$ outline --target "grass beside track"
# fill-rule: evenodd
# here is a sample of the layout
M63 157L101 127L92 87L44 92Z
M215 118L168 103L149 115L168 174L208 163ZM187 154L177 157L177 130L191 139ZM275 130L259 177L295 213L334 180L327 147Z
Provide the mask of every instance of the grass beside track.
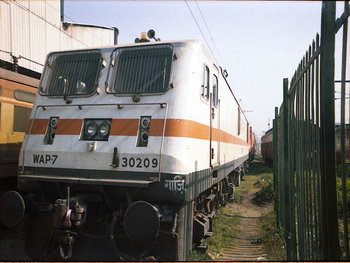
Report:
M203 254L195 250L192 251L188 260L191 261L209 261L214 260L214 256L215 257L222 252L222 249L232 243L232 241L237 237L239 221L240 221L239 213L225 207L222 207L218 212L214 218L213 223L213 227L214 231L212 236L204 241L208 245L208 249L207 253Z
M276 220L276 214L274 211L262 216L259 220L259 227L260 231L259 236L263 245L264 252L268 256L265 258L269 261L286 261L287 257L282 236L283 235L282 231L277 229Z
M263 161L262 156L256 156L255 160L252 163L246 180L241 184L249 190L246 191L259 191L256 198L258 203L261 205L265 205L267 203L274 203L276 197L273 185L273 168L267 166ZM259 218L259 238L263 246L263 250L267 260L270 261L287 261L286 252L282 236L284 235L281 230L277 229L276 216L275 210ZM239 194L241 190L237 189Z
M191 261L204 261L219 260L215 258L222 253L222 248L226 247L231 244L239 234L240 214L237 212L225 207L222 207L214 218L213 223L213 236L205 240L205 242L208 246L208 250L206 254L202 254L195 250L192 251L188 260ZM257 156L255 160L251 164L249 171L245 176L240 186L236 188L234 195L235 202L241 202L247 197L248 193L259 192L259 198L258 202L262 202L261 205L264 205L264 201L269 202L273 202L275 195L273 188L273 172L272 168L267 167L263 161L261 156ZM283 244L280 231L277 230L275 213L271 212L261 217L259 221L259 238L261 241L263 246L263 250L266 255L267 260L272 261L286 261L286 253Z

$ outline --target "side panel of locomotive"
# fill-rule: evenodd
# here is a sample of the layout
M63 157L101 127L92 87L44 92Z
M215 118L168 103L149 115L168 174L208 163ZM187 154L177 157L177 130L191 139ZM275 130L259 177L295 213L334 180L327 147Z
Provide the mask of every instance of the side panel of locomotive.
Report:
M30 202L44 213L51 213L53 218L50 243L59 246L61 257L66 258L72 256L72 241L77 236L82 235L96 213L108 224L108 237L119 259L139 260L151 255L158 260L186 260L192 245L192 236L197 243L211 229L211 219L214 214L213 207L208 205L214 198L218 204L232 193L227 176L238 176L249 156L249 126L241 109L221 72L202 45L196 41L177 42L130 45L92 50L83 50L53 53L49 54L33 109L20 156L19 188L23 191L41 194L34 198L27 198L26 203ZM42 259L43 251L37 253L28 247L27 251L36 259ZM120 252L119 246L123 249L134 256L129 257ZM44 222L37 221L38 228Z

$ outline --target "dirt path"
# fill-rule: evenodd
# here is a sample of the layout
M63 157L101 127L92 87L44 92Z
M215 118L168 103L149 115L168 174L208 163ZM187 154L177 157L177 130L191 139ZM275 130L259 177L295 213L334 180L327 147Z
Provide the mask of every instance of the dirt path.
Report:
M250 193L249 192L242 202L234 203L229 204L228 208L229 207L236 211L241 213L241 218L240 229L237 240L236 238L231 246L224 248L222 255L219 259L221 261L249 261L266 260L262 250L262 246L258 238L258 221L259 217L273 210L273 206L271 205L264 207L260 207L253 204L251 200L255 197L256 191Z

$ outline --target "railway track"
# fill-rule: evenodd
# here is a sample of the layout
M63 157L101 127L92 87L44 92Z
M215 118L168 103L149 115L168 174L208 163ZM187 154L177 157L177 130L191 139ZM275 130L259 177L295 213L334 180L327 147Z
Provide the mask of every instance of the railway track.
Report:
M226 246L223 251L222 256L216 259L223 261L250 261L265 260L265 256L262 249L262 246L259 241L258 236L259 233L258 222L259 217L273 209L272 205L265 207L259 207L253 204L252 200L255 196L256 192L252 192L247 195L241 203L233 203L229 205L229 209L230 208L237 212L241 213L240 220L240 230L237 238L233 241L231 246Z

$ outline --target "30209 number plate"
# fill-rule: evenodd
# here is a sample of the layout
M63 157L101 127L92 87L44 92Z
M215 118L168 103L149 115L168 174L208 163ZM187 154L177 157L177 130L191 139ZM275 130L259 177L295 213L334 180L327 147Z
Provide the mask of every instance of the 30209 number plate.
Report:
M154 158L151 159L147 158L137 158L131 157L129 158L123 157L121 166L123 167L138 168L157 168L159 164L158 159Z

